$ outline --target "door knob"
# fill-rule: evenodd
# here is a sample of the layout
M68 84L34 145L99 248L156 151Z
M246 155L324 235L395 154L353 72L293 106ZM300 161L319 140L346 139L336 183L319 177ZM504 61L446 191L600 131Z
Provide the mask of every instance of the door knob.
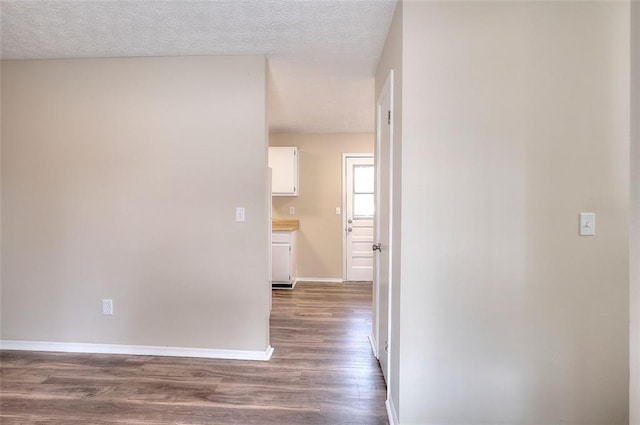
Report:
M350 224L354 221L352 219L348 219L348 223Z
M372 250L375 251L377 250L381 252L381 244L379 243L377 244L373 244L372 246Z
M352 232L352 227L348 227L347 230L348 232Z

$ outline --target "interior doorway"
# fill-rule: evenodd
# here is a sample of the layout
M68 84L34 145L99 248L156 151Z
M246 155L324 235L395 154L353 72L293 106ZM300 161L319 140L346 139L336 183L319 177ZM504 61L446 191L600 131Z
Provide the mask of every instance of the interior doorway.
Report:
M374 158L372 154L343 154L343 222L344 234L343 238L344 254L344 281L373 281L373 258L372 247L374 236L375 196L374 192L375 186L375 177Z

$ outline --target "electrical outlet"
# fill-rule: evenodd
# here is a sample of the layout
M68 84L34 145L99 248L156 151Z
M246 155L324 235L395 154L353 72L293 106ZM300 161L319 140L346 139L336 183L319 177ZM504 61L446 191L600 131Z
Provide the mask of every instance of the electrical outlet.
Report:
M295 208L294 206L290 206L289 209L289 213L290 215L294 215L295 213Z
M113 315L113 300L111 299L103 299L102 302L102 314L105 315Z

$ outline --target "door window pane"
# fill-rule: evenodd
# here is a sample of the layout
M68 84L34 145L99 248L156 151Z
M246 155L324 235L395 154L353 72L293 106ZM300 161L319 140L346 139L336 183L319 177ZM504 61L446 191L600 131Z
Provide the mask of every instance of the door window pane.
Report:
M353 170L354 172L354 189L353 187L355 193L374 193L374 165L355 165Z
M361 194L355 193L353 200L353 212L354 218L358 218L373 217L375 209L374 200L374 194Z

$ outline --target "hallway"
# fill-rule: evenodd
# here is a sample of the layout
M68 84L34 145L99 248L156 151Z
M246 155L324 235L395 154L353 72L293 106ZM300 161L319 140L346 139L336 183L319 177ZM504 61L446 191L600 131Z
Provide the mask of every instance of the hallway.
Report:
M274 291L271 324L271 344L276 349L270 362L258 362L143 356L70 354L5 351L1 353L0 420L3 424L41 422L67 424L173 424L177 423L222 424L362 424L388 424L385 408L386 389L378 364L373 356L367 339L371 324L371 284L325 284L306 283L298 285L294 291Z

